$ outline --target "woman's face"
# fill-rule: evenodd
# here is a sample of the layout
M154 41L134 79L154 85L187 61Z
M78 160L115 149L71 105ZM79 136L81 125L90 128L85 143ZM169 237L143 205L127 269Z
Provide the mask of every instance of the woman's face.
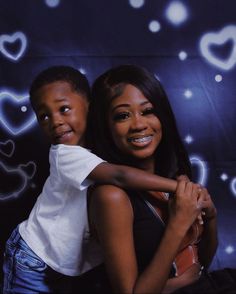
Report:
M109 127L114 142L120 151L136 159L145 160L153 159L154 154L162 138L162 129L161 124L158 118L154 113L153 105L142 93L140 90L131 84L127 84L124 89L123 93L112 101L109 111Z

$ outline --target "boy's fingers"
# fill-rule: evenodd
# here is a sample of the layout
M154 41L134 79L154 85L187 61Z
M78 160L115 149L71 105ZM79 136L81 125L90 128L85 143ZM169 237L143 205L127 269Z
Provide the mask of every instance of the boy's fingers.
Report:
M177 180L182 181L180 180L184 181L188 181L186 182L190 181L187 175L181 175L177 177Z
M190 182L189 181L188 186L186 190L190 193L190 196L195 197L193 198L199 199L199 196L201 192L199 189L200 189L198 184L197 184Z
M186 181L182 181L182 180L178 182L177 188L177 192L182 193L185 191L186 183Z
M186 194L187 192L190 196L193 192L197 192L194 190L193 191L194 186L193 188L193 183L191 182L187 182L186 184L185 191L186 189Z

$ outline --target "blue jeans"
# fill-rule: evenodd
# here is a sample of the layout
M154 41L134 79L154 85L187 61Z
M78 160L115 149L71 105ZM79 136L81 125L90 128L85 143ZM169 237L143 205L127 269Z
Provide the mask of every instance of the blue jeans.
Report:
M50 268L44 261L35 254L21 237L17 227L12 233L6 244L3 267L4 277L3 294L14 293L22 293L26 294L33 293L69 293L72 291L73 277L66 276L59 273Z

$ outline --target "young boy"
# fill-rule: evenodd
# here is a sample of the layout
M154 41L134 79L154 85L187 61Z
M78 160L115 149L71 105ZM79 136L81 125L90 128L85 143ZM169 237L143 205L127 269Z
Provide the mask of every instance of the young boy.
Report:
M49 156L50 168L50 174L27 220L23 221L13 232L6 245L4 268L4 293L51 293L70 293L71 277L80 275L102 262L102 256L96 243L89 239L89 229L87 213L87 200L86 195L88 186L93 182L116 185L129 188L174 192L177 185L176 181L156 176L134 168L110 164L85 149L86 144L85 139L86 121L89 103L90 91L88 82L84 75L75 69L67 66L55 66L47 69L38 75L31 85L30 94L30 100L40 126L51 143Z

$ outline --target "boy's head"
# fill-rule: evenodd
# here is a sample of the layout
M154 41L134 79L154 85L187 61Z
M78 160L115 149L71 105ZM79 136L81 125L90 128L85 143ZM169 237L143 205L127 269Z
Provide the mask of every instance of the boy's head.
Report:
M84 132L85 134L88 107L90 96L90 87L86 77L76 69L69 66L52 66L40 73L33 81L30 88L30 102L35 112L40 126L45 134L48 138L51 144L84 145Z

